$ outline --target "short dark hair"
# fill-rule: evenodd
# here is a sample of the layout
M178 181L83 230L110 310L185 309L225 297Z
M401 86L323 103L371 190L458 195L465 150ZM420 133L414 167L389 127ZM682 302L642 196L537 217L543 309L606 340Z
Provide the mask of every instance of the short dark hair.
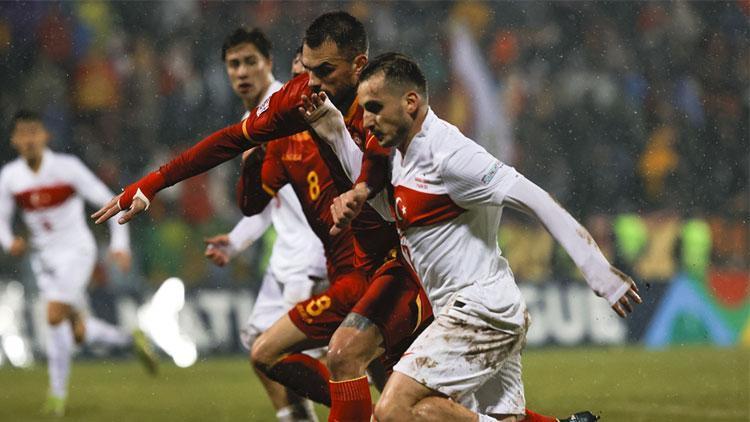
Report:
M36 122L43 123L43 120L41 116L38 112L26 109L19 109L15 114L11 121L10 129L13 130L16 128L17 123L21 121L26 122Z
M367 35L363 24L353 16L343 11L337 11L324 14L315 19L306 30L304 41L310 48L317 48L327 40L334 42L337 48L352 58L360 54L366 54L368 50L369 46Z
M369 61L360 74L360 83L382 72L389 83L394 83L402 85L411 85L417 88L420 94L427 98L427 81L424 74L417 63L404 54L393 52L389 52L380 55Z
M244 43L250 43L254 45L263 56L267 59L271 59L272 44L271 42L262 31L256 28L248 30L244 27L240 27L226 37L223 43L221 53L222 62L226 60L226 54L229 49Z

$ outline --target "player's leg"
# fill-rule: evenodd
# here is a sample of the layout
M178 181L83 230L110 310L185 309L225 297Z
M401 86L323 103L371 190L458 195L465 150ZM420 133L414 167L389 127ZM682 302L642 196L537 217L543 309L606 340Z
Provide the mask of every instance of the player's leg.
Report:
M328 390L327 382L329 375L327 368L317 360L300 352L323 346L327 343L327 339L311 339L294 324L289 315L285 315L258 337L252 346L250 357L252 363L257 370L269 378L286 386L295 392L302 396L326 405L330 405L330 396Z
M331 378L329 382L331 398L331 410L329 416L329 421L369 421L372 413L372 401L368 379L366 371L370 363L383 353L383 338L378 327L366 317L352 312L344 320L333 336L329 345L328 361L331 372Z
M251 358L255 366L270 378L291 388L296 392L323 404L330 406L330 395L328 385L330 375L327 368L317 360L298 352L328 344L334 332L367 288L367 277L359 271L352 271L332 277L331 285L324 293L316 295L295 305L288 313L257 339L252 349Z
M240 338L243 345L249 352L257 339L263 332L268 330L275 321L284 316L291 306L286 302L284 292L287 286L279 283L271 272L267 271L264 277L251 314L246 324L241 330ZM290 421L316 421L317 417L314 413L310 401L298 395L290 389L270 379L253 365L251 365L253 369L264 388L276 412L277 419L281 422ZM297 290L307 289L307 293L299 292L306 298L310 297L312 287L307 285L299 286L295 282L290 282L288 287Z
M525 337L525 324L517 325L507 318L489 323L494 318L474 316L464 297L455 297L416 340L394 368L394 374L389 381L376 408L376 417L379 421L398 420L400 414L405 414L416 420L431 420L436 414L445 420L491 420L487 414L490 409L496 419L512 421L519 420L524 414L524 400L508 401L509 405L504 407L496 406L489 408L477 398L475 393L486 383L500 372L504 361L520 351Z
M73 310L70 317L73 324L76 342L80 344L84 343L88 345L93 345L118 348L126 347L132 344L133 339L132 335L109 323L92 315Z
M47 313L48 331L46 345L48 364L49 386L49 394L43 410L44 413L62 416L65 411L65 402L67 395L67 388L70 374L71 358L74 348L73 332L69 317L72 307L64 302L48 301L47 306Z
M478 420L478 415L455 402L446 398L441 394L423 385L406 375L395 371L391 376L375 409L375 417L379 422L400 421L406 420L415 421L427 421L444 420L473 422Z
M392 260L380 267L373 275L370 286L335 333L329 346L329 366L332 374L331 387L332 403L330 420L369 421L372 413L372 403L365 370L379 356L389 371L396 359L389 361L388 355L400 356L415 337L418 330L424 321L431 317L431 311L426 296L420 296L421 287L418 282L411 280L409 272L398 261ZM387 356L382 356L388 350Z

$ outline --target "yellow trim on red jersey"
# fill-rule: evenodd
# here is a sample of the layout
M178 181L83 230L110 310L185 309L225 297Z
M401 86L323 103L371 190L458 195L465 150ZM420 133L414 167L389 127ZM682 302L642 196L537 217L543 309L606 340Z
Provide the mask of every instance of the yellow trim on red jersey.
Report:
M417 321L415 326L412 332L413 333L418 329L421 324L422 320L422 304L421 297L418 293L416 300L417 312Z
M356 98L355 96L354 100L346 114L344 118L345 122L347 125L350 123L354 116L357 110L358 106L357 96Z
M276 196L277 192L270 187L264 183L262 183L262 189L267 193L272 196Z
M248 133L246 125L248 119L244 119L242 123L242 128L243 134L248 141L252 141L252 140Z

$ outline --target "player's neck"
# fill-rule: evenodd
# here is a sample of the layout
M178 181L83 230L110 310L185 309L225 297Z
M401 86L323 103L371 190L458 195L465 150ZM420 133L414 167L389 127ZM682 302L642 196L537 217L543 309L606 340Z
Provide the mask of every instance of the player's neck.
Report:
M259 106L262 100L265 96L268 90L273 82L273 77L269 74L265 83L263 87L259 91L258 95L250 99L242 100L246 110L250 111Z
M28 166L34 173L38 172L41 166L42 161L43 157L43 154L39 154L41 155L30 157L26 157L24 158Z
M426 118L429 108L427 105L421 107L417 112L417 115L412 125L410 130L407 135L406 140L400 145L396 148L401 152L402 156L404 156L413 138L422 130L422 126Z

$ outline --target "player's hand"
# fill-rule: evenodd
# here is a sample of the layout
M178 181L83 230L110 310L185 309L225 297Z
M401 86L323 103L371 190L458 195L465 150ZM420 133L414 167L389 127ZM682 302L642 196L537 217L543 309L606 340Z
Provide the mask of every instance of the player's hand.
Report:
M337 235L345 228L350 225L352 220L360 213L369 195L369 190L364 183L358 183L353 189L335 198L331 206L331 213L334 221L334 225L330 230L330 235Z
M207 245L205 252L205 256L218 266L224 266L228 264L231 258L230 254L228 252L230 245L228 234L220 234L218 235L204 239L204 240Z
M109 257L118 269L120 272L126 273L130 271L132 262L132 257L129 251L119 250L114 250L110 252Z
M9 249L9 254L13 257L20 257L25 253L27 248L27 244L24 238L17 236L13 240Z
M326 100L327 96L324 91L319 93L314 93L309 97L305 95L302 95L301 98L303 105L297 109L302 113L305 118L308 122L316 120L322 116L316 114L316 110L322 107Z
M327 98L325 92L311 94L309 98L306 95L301 97L303 105L298 108L313 131L322 139L328 143L333 145L351 138L342 114Z
M108 220L115 215L124 210L125 212L118 220L118 224L124 224L128 222L136 215L148 209L151 201L159 190L166 186L166 182L161 172L157 170L145 176L137 182L126 187L121 194L116 196L100 209L90 216L95 220L95 224L100 224Z
M630 287L616 303L611 307L620 317L625 318L628 314L632 313L634 304L641 304L642 300L639 294L638 288L634 281L628 276L620 272L622 278L630 283ZM630 303L632 299L633 304ZM619 271L613 268L614 270Z
M100 224L107 221L122 210L119 203L124 194L120 194L111 199L109 202L95 213L91 215L91 218L95 219L95 224ZM118 223L120 224L124 224L130 221L136 215L148 208L148 204L140 198L135 198L131 199L131 205L123 215L119 218Z

